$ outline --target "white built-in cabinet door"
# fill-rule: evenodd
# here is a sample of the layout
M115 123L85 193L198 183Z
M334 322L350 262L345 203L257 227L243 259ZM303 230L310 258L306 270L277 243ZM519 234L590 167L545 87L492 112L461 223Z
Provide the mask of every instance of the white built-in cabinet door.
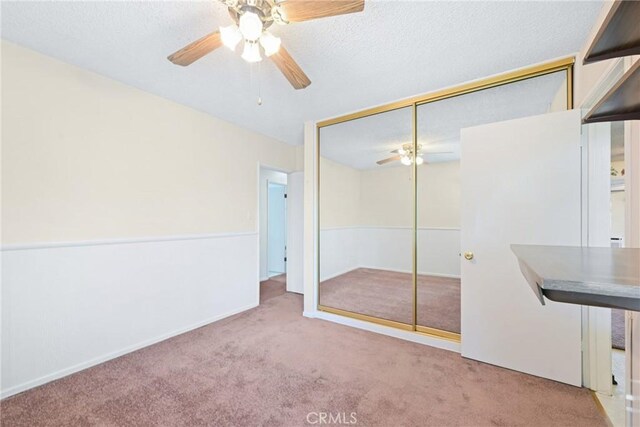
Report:
M566 245L577 246L581 245L581 134L580 111L573 110L524 118L463 129L461 135L461 249L474 255L470 262L461 256L462 334L462 356L573 385L581 386L581 306L548 302L543 307L520 272L517 260L509 248L511 244Z

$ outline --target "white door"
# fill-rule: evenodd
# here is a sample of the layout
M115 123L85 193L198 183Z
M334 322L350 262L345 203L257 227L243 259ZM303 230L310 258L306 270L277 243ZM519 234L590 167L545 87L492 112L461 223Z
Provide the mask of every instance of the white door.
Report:
M522 275L515 257L509 248L511 244L566 245L581 245L581 137L580 110L571 110L463 129L461 135L461 246L463 252L470 251L475 255L470 262L461 257L462 333L462 356L573 385L581 386L581 306L549 302L545 306L541 305Z
M268 223L267 230L267 259L268 273L269 277L280 274L285 273L286 269L285 265L286 251L286 186L279 184L268 182L268 200L267 219Z
M295 172L289 174L287 180L287 278L286 288L288 292L294 292L302 294L304 290L303 281L303 262L304 218L304 176L303 172Z

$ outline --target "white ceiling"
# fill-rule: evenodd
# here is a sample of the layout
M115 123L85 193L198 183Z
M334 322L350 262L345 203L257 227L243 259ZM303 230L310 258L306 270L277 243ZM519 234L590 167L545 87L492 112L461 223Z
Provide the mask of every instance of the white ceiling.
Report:
M468 127L545 113L549 111L550 105L558 92L566 93L565 76L563 71L547 75L418 106L417 116L418 134L418 143L422 145L425 161L432 163L458 160L460 151L459 142L461 129ZM320 148L322 156L347 166L358 169L381 168L375 162L391 156L390 151L412 141L412 115L409 107L322 128L320 134ZM387 163L383 167L401 166L401 162ZM446 152L439 154L428 154L432 152Z
M222 25L231 23L226 8L217 1L140 1L2 2L2 37L8 40L205 112L291 144L302 144L303 122L336 116L352 111L576 52L581 48L601 8L602 2L483 2L367 1L364 13L322 19L272 29L313 81L309 88L296 92L269 60L252 68L235 53L222 48L186 68L173 65L165 59L167 55ZM258 67L261 71L262 106L256 105Z

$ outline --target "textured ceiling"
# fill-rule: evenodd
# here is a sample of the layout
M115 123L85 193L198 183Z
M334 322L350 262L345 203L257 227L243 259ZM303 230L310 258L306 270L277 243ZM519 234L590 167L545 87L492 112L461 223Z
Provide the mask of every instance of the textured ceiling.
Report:
M458 160L460 151L459 142L461 129L474 126L545 113L549 111L551 103L558 92L566 94L565 71L547 75L418 106L417 114L418 136L418 143L422 145L425 160L431 163ZM381 168L375 162L391 156L390 151L412 141L412 117L410 108L404 108L322 128L320 132L320 150L322 156L347 166L358 169ZM388 163L382 167L401 166L400 162ZM441 154L428 154L438 152Z
M230 23L226 8L217 1L91 2L60 2L2 1L2 37L8 40L205 112L291 144L302 144L303 122L331 117L367 107L576 52L582 46L601 8L602 2L423 2L367 0L364 13L336 17L272 28L313 82L309 88L295 92L269 60L252 67L235 53L222 48L186 68L173 65L166 60L167 55L205 34ZM264 105L256 105L259 80Z

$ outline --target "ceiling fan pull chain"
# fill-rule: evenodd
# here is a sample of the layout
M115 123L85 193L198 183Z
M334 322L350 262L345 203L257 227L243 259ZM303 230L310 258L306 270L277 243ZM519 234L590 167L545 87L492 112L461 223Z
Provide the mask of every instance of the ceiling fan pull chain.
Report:
M257 76L258 84L258 94L257 103L260 107L262 105L261 90L261 63L258 63L258 78Z

